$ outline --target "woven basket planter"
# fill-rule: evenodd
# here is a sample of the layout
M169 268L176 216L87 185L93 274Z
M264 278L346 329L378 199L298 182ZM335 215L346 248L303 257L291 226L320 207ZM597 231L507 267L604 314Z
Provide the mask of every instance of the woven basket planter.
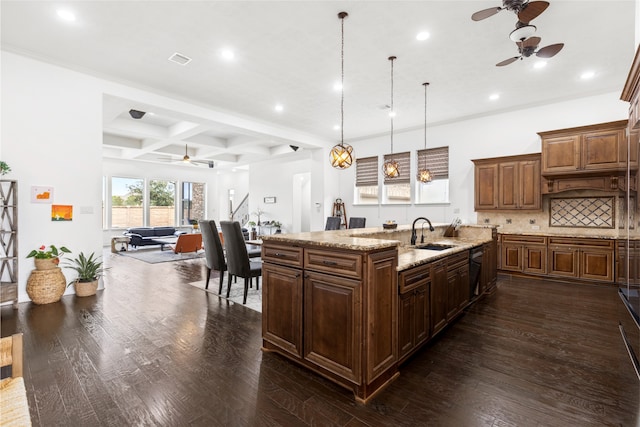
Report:
M42 259L34 258L34 262L36 270L42 271L45 270L51 270L57 268L58 268L59 260L58 258L52 258Z
M52 269L40 270L33 270L30 275L26 287L27 293L31 299L36 304L47 304L59 301L66 289L66 280L60 268L56 267Z
M91 296L96 294L98 286L98 279L90 282L86 282L74 281L74 285L76 296L81 297Z

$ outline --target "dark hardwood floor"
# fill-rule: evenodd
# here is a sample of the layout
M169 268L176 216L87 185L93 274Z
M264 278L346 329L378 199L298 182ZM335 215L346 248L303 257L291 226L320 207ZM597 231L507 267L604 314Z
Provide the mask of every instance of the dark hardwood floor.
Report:
M204 278L203 260L150 264L105 252L106 263L112 267L106 278L106 289L94 297L65 296L61 302L42 306L22 303L16 311L9 306L1 307L1 336L24 332L26 384L33 426L393 426L638 426L640 384L634 376L618 332L618 304L615 288L564 284L547 281L501 278L496 293L475 304L454 324L401 368L401 376L367 406L355 403L351 393L275 355L261 352L261 314L188 285Z

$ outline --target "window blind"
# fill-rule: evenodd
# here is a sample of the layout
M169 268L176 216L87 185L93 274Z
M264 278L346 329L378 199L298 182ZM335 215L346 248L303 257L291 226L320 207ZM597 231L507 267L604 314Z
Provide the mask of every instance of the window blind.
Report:
M378 186L378 156L373 157L359 158L356 159L356 187L369 186Z
M389 178L385 177L384 182L386 184L391 184L410 183L411 176L410 157L410 152L404 152L402 153L397 153L384 155L384 161L391 160L395 160L398 164L399 173L397 177L393 178Z
M429 169L431 172L433 179L449 179L449 153L448 146L444 147L441 147L430 149L417 150L418 170Z

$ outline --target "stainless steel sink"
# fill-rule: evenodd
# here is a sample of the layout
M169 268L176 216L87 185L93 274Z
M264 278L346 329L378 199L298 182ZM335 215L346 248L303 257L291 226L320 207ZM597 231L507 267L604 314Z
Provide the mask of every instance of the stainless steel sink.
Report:
M424 244L416 245L415 249L429 250L440 251L448 249L455 247L455 245L446 244L434 243L426 243L428 244Z

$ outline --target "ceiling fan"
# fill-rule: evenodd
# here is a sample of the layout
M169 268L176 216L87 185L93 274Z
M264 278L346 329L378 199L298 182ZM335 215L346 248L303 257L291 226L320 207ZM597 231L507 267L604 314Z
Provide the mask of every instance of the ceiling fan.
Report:
M550 2L545 1L513 0L502 0L503 7L494 7L478 11L473 14L471 18L475 21L480 21L496 14L502 10L508 10L516 13L519 21L526 25L546 10Z
M195 166L206 165L210 168L214 168L214 162L210 160L198 160L192 159L188 154L188 147L185 143L185 153L182 159L180 160L175 159L171 158L164 158L160 160L175 162L181 162L194 165Z
M564 43L560 43L549 45L539 49L537 48L542 38L538 37L529 37L529 38L516 42L520 55L507 59L496 64L496 66L504 66L512 63L519 59L527 58L535 54L537 57L544 58L550 58L554 56L564 47Z

